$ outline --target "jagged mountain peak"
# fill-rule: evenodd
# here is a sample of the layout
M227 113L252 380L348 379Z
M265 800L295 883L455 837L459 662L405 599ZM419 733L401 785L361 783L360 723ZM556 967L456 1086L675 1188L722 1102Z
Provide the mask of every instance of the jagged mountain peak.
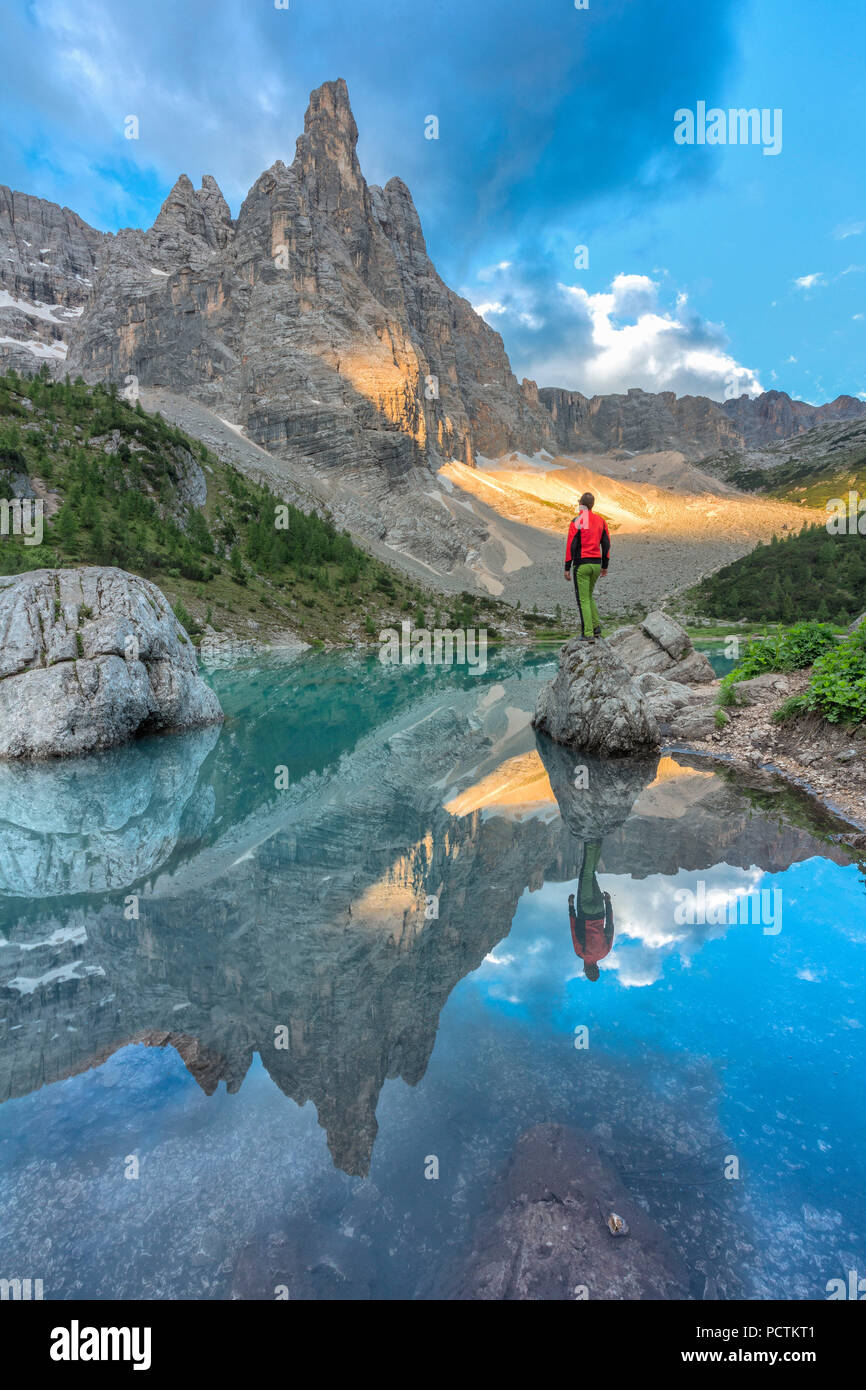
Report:
M192 182L187 174L182 173L177 178L163 203L157 218L168 212L185 205L194 196L195 190Z
M196 190L195 197L203 209L213 228L219 247L225 246L231 236L233 225L230 209L215 178L209 174L202 176L201 188Z
M200 205L196 202L194 185L188 176L183 172L176 180L165 199L150 231L157 231L168 225L183 225L185 230L192 231L191 222L195 224L200 214Z
M307 191L307 202L327 215L359 207L362 216L369 216L370 196L356 154L358 131L351 108L345 80L324 83L312 92L305 118L305 132L298 138L293 169Z
M184 173L177 178L148 234L158 261L167 267L175 262L198 263L202 254L208 255L225 246L230 238L233 226L229 207L213 175L204 175L200 189L196 190L188 175Z
M352 110L346 82L342 77L322 84L311 92L305 119L305 134L311 141L320 136L341 137L353 148L357 145L358 131Z

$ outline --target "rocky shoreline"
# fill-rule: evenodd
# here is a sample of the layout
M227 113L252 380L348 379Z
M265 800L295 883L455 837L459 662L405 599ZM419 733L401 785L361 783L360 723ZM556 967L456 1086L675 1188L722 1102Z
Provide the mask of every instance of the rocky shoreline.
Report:
M766 673L736 683L737 704L724 708L724 723L717 723L720 682L705 656L695 651L685 629L661 611L649 614L642 623L616 631L608 638L589 644L573 638L561 651L558 676L541 691L534 721L536 729L564 745L605 756L638 755L649 747L706 757L768 780L780 776L853 826L845 841L855 849L866 848L866 731L832 724L816 713L776 723L772 716L785 700L807 689L811 670Z
M684 751L724 762L737 769L779 776L818 800L832 812L850 821L859 833L850 842L857 848L866 848L866 741L862 732L831 724L817 715L792 719L781 724L773 723L772 714L787 697L803 692L809 682L809 670L775 674L738 684L738 690L747 689L749 704L725 709L728 723L705 738L673 741L669 751Z

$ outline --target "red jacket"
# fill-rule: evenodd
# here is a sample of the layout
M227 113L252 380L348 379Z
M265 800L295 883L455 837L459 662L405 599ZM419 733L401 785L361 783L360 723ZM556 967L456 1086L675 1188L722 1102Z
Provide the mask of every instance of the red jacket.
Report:
M607 939L604 928L605 918L583 918L584 933L582 942L578 930L578 919L572 914L570 920L572 940L575 954L589 964L595 964L611 951L612 941Z
M578 915L573 905L569 901L569 915L572 940L575 954L589 964L595 964L609 953L612 947L615 931L612 904L609 893L603 892L605 911L604 917L588 917L582 913Z
M600 563L603 572L608 569L610 548L610 537L606 521L597 513L586 508L581 508L578 514L571 522L568 533L565 562L566 573L570 570L572 564L576 565L582 562Z

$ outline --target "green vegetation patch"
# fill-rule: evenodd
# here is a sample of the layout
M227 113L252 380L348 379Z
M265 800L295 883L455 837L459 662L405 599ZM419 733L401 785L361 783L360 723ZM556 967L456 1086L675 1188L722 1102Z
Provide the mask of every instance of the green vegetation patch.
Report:
M736 684L768 672L787 672L808 668L836 646L836 634L833 627L826 623L806 622L751 640L743 656L731 672L722 679L717 703L722 709L738 704Z
M689 590L686 598L696 611L723 618L786 623L811 620L846 625L866 608L866 538L855 534L830 535L823 526L818 525L756 547L750 554L728 565Z
M816 660L811 673L809 685L805 692L786 701L773 717L780 722L798 714L819 713L829 722L836 724L862 725L866 719L866 625L865 623Z

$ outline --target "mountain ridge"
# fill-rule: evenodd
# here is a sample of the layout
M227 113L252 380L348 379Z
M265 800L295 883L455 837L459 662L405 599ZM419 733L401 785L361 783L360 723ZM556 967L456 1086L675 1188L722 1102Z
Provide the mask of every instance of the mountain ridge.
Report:
M67 208L0 186L0 328L0 361L20 369L47 361L55 375L69 369L93 379L136 377L145 385L184 388L206 403L221 395L257 443L291 453L308 451L320 463L323 449L310 367L330 366L362 399L344 390L335 414L353 411L365 434L402 436L375 442L390 472L456 459L473 463L475 452L494 457L509 450L579 452L678 450L695 459L726 447L759 447L827 422L866 416L866 402L844 395L818 407L777 390L731 400L640 390L594 395L515 378L500 335L442 280L429 257L412 193L398 176L382 187L366 184L356 153L358 133L345 82L340 78L313 91L291 166L278 159L254 183L235 218L211 173L197 190L185 173L178 176L151 228L100 232ZM328 316L361 309L348 340L333 322L308 353L314 361L274 399L272 375L253 364L242 382L239 367L250 362L244 328L219 313L228 293L235 316L257 313L255 289L269 278L268 264L293 284L277 311ZM157 349L153 337L169 317L180 321ZM253 279L246 287L227 283L235 269ZM378 335L393 352L390 365L373 340ZM53 322L43 312L58 305L68 311ZM183 319L196 316L204 320L191 335ZM178 360L187 349L193 362Z
M472 589L555 606L562 578L549 535L554 517L531 510L530 530L520 532L452 471L515 455L546 465L564 456L614 476L624 460L628 481L641 485L640 456L681 454L685 462L747 447L745 440L803 432L814 419L866 417L866 404L849 397L819 408L778 393L732 403L639 390L593 398L515 378L501 336L441 279L428 253L421 222L406 183L394 177L382 187L366 184L357 156L357 128L343 79L314 90L291 166L278 159L252 185L235 218L212 174L196 189L185 174L178 176L151 228L99 233L71 212L29 197L0 190L0 365L115 383L148 399L167 395L200 407L274 460L272 488L311 495L366 548L445 589ZM678 469L665 464L665 485L678 491ZM730 486L708 480L714 492L731 494Z

